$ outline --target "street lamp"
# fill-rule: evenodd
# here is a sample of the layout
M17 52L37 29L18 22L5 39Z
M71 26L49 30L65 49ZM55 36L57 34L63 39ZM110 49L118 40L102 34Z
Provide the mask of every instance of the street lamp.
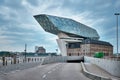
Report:
M27 44L25 44L25 51L24 49L25 53L25 63L26 61L26 54L27 48Z
M117 47L116 45L117 49L117 58L118 56L118 17L120 14L120 13L116 13L113 15L116 15L116 39L117 43L116 41Z

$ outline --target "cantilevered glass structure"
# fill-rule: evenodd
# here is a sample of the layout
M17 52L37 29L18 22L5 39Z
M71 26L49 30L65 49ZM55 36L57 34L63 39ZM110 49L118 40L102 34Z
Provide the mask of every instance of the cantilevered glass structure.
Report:
M85 25L81 23L71 19L65 18L54 16L42 14L40 15L33 16L35 17L35 18L41 26L42 26L45 31L52 33L56 35L58 35L59 32L62 32L68 34L70 36L75 36L79 37L88 38L96 40L100 39L99 38L99 36L96 30Z
M78 43L83 43L81 42L85 39L98 40L99 38L99 36L96 30L90 27L83 24L72 19L60 17L50 15L42 14L40 15L35 15L34 17L41 26L46 32L49 32L58 36L60 38L58 39L57 40L58 44L60 49L63 56L67 56L67 49L69 44L74 44L78 46Z

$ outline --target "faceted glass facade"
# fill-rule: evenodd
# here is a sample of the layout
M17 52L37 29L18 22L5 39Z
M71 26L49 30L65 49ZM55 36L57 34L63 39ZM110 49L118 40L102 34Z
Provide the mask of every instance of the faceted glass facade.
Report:
M45 31L52 33L57 35L59 32L64 32L70 34L76 35L80 37L88 38L96 40L100 39L99 38L99 36L96 30L87 26L76 21L71 19L59 17L49 15L41 14L43 15L38 15L34 16L35 18L38 22L43 28Z

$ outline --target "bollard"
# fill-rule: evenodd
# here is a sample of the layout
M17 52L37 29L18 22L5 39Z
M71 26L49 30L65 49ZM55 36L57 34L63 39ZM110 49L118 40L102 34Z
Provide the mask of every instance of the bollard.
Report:
M7 60L5 61L6 63L6 67L7 65Z
M5 57L2 57L3 65L4 67L5 65Z
M16 64L16 56L14 56L14 64Z
M30 60L31 62L31 57Z

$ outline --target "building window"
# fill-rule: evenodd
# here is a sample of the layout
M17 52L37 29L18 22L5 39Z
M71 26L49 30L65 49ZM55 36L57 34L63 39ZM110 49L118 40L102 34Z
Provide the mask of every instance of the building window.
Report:
M71 56L71 53L69 53L69 56Z
M70 43L68 44L68 48L80 48L80 43L78 42L74 43Z

